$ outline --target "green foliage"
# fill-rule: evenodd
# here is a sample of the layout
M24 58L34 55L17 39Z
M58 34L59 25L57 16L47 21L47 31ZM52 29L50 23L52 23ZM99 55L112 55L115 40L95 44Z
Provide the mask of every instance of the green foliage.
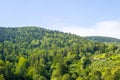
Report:
M64 74L62 78L62 80L71 80L71 78L69 74Z
M114 74L114 80L120 80L120 69L118 69Z
M4 76L1 74L0 76L0 80L5 80Z
M0 28L0 80L111 80L119 80L120 58L120 49L119 44L115 45L113 38L112 41L114 42L110 42L106 44L106 41L103 38L102 41L103 42L105 41L105 43L103 43L96 42L87 40L86 39L76 35L68 33L65 33L57 31L53 31L41 28L35 27L21 27L23 28L17 27L19 28Z
M4 74L5 72L5 68L6 70L5 64L3 60L0 60L0 74Z
M46 77L42 76L41 75L39 80L47 80Z
M16 76L21 79L24 79L26 72L25 74L26 70L26 65L27 67L26 63L27 65L27 61L24 57L20 57L17 65L15 71Z
M120 40L120 39L113 38L109 37L97 36L88 36L90 37L85 37L86 39L95 41L100 42L110 42L108 43L113 42L118 42L119 44Z

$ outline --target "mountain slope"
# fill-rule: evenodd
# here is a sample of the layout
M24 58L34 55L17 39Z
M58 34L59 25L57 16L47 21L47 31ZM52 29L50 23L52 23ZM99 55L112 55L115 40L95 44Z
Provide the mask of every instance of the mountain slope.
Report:
M120 61L119 54L120 50L116 45L110 44L107 45L103 43L95 42L86 39L72 34L64 33L62 32L49 30L37 27L29 27L9 28L2 28L1 26L0 31L0 80L51 80L100 80L104 78L105 79L109 77L111 80L115 78L117 74L116 74L120 67ZM110 75L106 75L107 71L105 70L107 70L112 73ZM112 65L107 65L106 67L106 63Z
M89 36L84 38L87 38L85 39L92 40L98 42L113 42L120 43L120 39L108 37L98 36Z

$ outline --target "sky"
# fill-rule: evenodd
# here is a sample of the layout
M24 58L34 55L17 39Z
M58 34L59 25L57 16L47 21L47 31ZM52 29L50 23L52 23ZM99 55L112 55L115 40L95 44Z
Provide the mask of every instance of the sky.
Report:
M76 34L82 36L106 36L111 37L120 38L120 30L119 32L120 26L120 0L0 0L0 26L5 27L15 27L32 26L36 26L54 30L57 30L70 33Z

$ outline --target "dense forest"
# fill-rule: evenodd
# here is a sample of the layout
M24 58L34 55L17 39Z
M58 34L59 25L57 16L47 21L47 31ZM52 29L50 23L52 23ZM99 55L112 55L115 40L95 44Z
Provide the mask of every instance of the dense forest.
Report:
M85 38L85 39L97 42L99 42L107 44L113 44L119 47L120 47L120 39L116 38L109 37L99 36L88 36L86 37Z
M109 37L99 36L89 36L84 38L87 38L85 39L92 40L98 42L102 42L115 43L120 43L120 39L113 38Z
M54 31L37 27L24 27L10 28L6 28L0 27L0 80L120 80L120 50L119 46L109 41L109 45L101 42L92 41L85 38L73 34L60 32L54 30Z

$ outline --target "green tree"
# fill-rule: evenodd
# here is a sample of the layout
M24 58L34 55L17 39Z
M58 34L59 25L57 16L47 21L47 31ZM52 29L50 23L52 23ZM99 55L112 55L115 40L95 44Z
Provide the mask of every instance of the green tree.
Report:
M102 73L100 71L96 70L94 70L93 72L92 70L90 77L89 75L89 80L101 80L102 78Z
M18 78L23 79L25 78L26 69L27 65L27 61L26 58L22 57L20 57L16 68L15 73L16 74Z
M4 76L2 75L4 74L0 74L0 80L5 80Z
M66 73L66 74L63 75L62 80L71 80L71 79L70 75Z
M47 80L46 77L42 76L41 75L39 80Z
M5 70L6 70L5 64L3 60L0 60L0 74L5 74Z
M114 80L120 80L120 69L118 69L114 74L113 78L114 76Z

